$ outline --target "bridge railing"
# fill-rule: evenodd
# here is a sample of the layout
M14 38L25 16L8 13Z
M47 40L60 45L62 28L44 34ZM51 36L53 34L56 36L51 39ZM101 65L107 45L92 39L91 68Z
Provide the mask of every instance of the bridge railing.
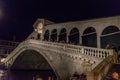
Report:
M52 49L55 48L53 49L58 49L56 48L61 49L62 49L66 51L77 53L80 54L78 53L82 54L95 57L100 58L105 58L109 56L109 55L113 55L113 50L108 49L110 50L96 48L88 47L77 45L68 44L64 43L63 45L63 43L51 42L44 41L32 40L29 40L25 42L28 42L42 45L45 47L48 47Z

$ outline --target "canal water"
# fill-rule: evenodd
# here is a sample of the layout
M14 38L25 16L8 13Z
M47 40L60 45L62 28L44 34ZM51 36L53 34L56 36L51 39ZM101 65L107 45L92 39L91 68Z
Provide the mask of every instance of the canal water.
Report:
M11 70L10 74L9 75L9 80L37 80L37 78L42 78L44 80L56 80L56 77L53 71L49 70L44 70L46 71L42 70L44 71L40 70ZM51 77L51 78L50 79L50 77Z

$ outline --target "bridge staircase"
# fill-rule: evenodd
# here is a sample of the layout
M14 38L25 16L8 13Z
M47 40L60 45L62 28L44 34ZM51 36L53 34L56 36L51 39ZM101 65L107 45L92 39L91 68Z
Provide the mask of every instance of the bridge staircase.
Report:
M117 59L114 51L114 55L111 55L106 58L102 61L89 73L88 72L88 76L89 78L87 79L92 80L109 80L109 79L111 76L111 71L116 70L112 67L118 68L116 64L117 63ZM91 74L92 74L92 75L91 76ZM92 78L91 79L91 77L92 77Z

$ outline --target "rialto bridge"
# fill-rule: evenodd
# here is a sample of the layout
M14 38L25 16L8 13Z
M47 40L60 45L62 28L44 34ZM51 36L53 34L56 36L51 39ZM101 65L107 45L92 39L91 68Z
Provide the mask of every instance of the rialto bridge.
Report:
M10 70L19 70L24 69L29 70L27 69L51 70L54 74L55 75L57 80L69 80L71 76L74 72L83 73L87 74L87 79L90 80L101 80L101 79L107 72L109 68L112 64L116 62L116 56L114 51L110 49L104 49L107 44L109 44L111 48L116 47L117 49L120 45L119 46L120 40L119 42L120 34L120 30L119 32L120 26L119 22L120 20L120 16L116 16L114 17L102 18L82 21L78 21L61 23L56 23L43 19L38 19L33 26L34 26L34 30L28 37L25 41L24 41L6 58L5 62L10 74Z

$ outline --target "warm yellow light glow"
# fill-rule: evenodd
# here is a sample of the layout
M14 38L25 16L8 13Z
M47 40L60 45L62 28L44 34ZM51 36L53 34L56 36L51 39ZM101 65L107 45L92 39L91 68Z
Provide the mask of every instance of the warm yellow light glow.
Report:
M37 80L44 80L41 78L37 78Z
M5 58L3 58L2 57L1 62L4 62L5 60Z

